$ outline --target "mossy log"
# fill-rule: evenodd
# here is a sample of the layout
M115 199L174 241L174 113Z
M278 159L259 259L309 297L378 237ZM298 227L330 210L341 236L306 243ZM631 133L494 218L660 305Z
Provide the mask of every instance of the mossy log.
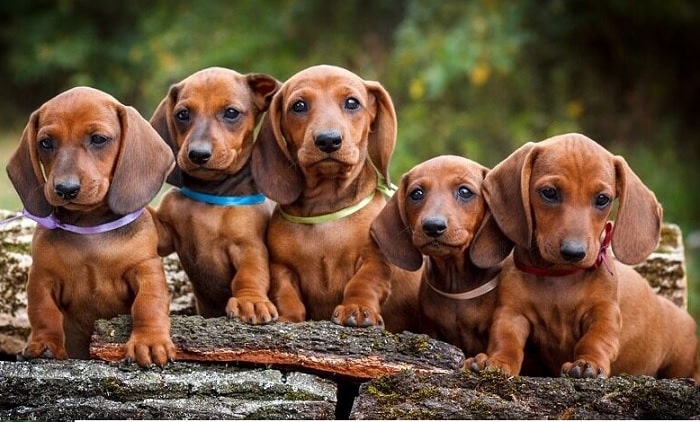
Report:
M425 336L406 332L398 334L372 328L363 329L344 327L325 321L297 323L275 323L267 325L250 325L226 317L206 319L198 316L172 316L171 336L176 347L178 360L230 362L249 365L264 366L315 373L331 378L352 381L362 381L407 370L423 373L446 373L461 368L465 356L460 349ZM124 358L123 345L128 339L131 328L131 319L126 315L109 320L98 320L89 351L92 357L108 361L119 361Z
M376 379L363 384L351 410L350 418L356 419L557 419L700 419L700 389L691 379L666 379L658 380L646 376L597 379L507 377L494 370L476 374L460 371L447 374L420 374L408 372Z
M179 362L170 364L163 368L142 369L134 364L111 364L94 360L37 360L28 362L0 362L0 419L62 421L81 419L267 419L332 419L335 415L336 387L333 382L309 374L297 373L286 373L271 369L246 369L224 364L191 363Z

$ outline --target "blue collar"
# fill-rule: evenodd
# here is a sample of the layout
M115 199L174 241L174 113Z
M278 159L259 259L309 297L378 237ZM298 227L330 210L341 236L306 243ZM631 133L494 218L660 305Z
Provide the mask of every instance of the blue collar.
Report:
M208 194L197 192L185 187L181 187L179 190L181 194L193 200L209 204L223 206L243 206L260 204L265 201L266 197L261 193L249 195L233 196L223 196Z

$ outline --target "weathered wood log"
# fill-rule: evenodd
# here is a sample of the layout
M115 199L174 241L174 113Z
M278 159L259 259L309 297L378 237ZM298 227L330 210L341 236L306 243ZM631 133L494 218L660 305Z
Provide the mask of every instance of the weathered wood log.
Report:
M29 331L29 325L26 312L26 296L25 287L28 269L31 264L30 245L35 223L27 219L18 219L6 224L0 224L0 356L12 356L23 350ZM673 224L663 224L660 246L645 262L635 267L650 283L657 292L673 300L677 305L685 307L687 303L687 283L682 236L679 227ZM194 311L194 303L190 283L176 255L173 254L163 259L171 297L171 313L181 315L192 315ZM17 213L0 210L0 222Z
M354 381L362 381L407 370L419 373L447 373L461 368L464 358L462 350L443 342L437 341L426 336L406 332L398 334L372 328L364 329L344 327L325 321L297 323L275 323L267 325L250 325L226 317L206 319L198 316L172 316L171 336L176 347L178 360L230 362L245 364L269 366L280 369L305 371L333 378ZM107 320L97 321L90 348L91 357L118 362L124 358L123 345L128 339L131 328L131 319L127 315Z
M285 373L270 369L248 370L224 364L190 363L178 362L161 369L144 370L132 364L110 364L100 361L69 360L65 361L37 360L29 362L0 362L0 419L25 419L58 421L81 419L308 419L333 419L335 412L336 388L333 382L311 375L300 373Z
M649 377L614 377L606 379L537 378L521 377L507 377L495 371L485 371L478 375L468 372L459 371L448 374L419 374L407 371L400 374L376 379L363 384L350 414L351 419L582 419L700 419L700 388L690 379L667 379L659 380Z

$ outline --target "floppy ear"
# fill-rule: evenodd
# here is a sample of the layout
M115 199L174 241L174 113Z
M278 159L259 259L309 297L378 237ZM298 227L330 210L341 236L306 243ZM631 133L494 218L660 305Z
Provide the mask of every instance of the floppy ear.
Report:
M625 264L633 265L641 262L649 256L657 246L660 234L663 211L653 192L646 187L621 156L613 157L615 168L619 201L619 205L612 238L612 247L617 259Z
M177 157L178 147L175 138L175 129L172 123L171 119L174 107L175 106L180 88L179 84L171 86L167 95L160 103L154 112L150 120L152 126L171 149L173 156ZM183 182L183 175L180 167L176 165L167 178L167 182L174 186L182 186Z
M296 164L292 159L281 131L280 122L282 116L281 107L281 97L278 93L272 99L269 110L262 120L261 126L252 150L252 173L257 185L265 196L281 204L290 204L298 198L302 190L302 177Z
M492 169L487 175L482 185L482 190L493 218L504 235L517 245L529 248L532 241L533 222L530 208L529 187L532 165L537 155L536 143L527 143L519 148Z
M111 210L117 214L127 214L135 211L147 205L159 191L163 184L165 178L174 165L174 158L171 150L151 125L134 108L118 104L117 112L121 126L121 140L119 153L108 195L108 203Z
M506 258L510 254L515 244L504 234L496 223L490 212L485 214L481 225L474 237L469 248L470 260L477 266L483 268L489 268L495 266Z
M52 209L44 194L44 189L45 181L39 160L36 154L36 136L38 128L39 110L35 110L31 115L21 137L19 146L8 162L6 170L13 185L19 195L25 209L32 214L42 217L46 217L51 213Z
M245 75L247 83L254 95L253 96L254 104L261 113L267 110L275 93L280 89L281 83L276 79L266 74L258 73L251 73Z
M374 118L371 124L368 139L368 153L372 162L380 173L384 178L387 185L391 183L389 171L390 161L392 155L395 147L397 134L397 118L393 102L389 94L380 83L373 81L364 81L373 102L372 106L376 108Z
M414 271L418 270L421 266L423 262L423 255L413 244L411 236L411 230L407 227L403 213L401 209L405 192L405 180L396 194L391 197L383 209L372 223L370 227L370 233L373 238L389 262L405 270Z

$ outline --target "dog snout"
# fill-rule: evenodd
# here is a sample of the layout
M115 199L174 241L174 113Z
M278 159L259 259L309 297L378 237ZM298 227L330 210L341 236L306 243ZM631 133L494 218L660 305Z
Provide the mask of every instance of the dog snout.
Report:
M188 150L188 157L191 162L195 164L201 165L206 163L211 159L212 155L211 146L207 145L200 144L191 146Z
M317 148L323 152L327 153L331 153L336 151L341 148L342 142L342 137L340 133L336 131L329 131L318 134L315 138L314 142Z
M584 259L586 255L586 250L585 245L580 242L576 241L563 241L560 245L560 254L562 258L568 262L574 263L580 261Z
M428 218L423 221L421 227L423 232L428 236L436 238L444 234L447 229L447 224L445 220L441 218Z
M78 195L80 191L81 187L79 183L75 180L67 179L59 182L54 185L54 192L56 195L58 197L65 200L71 200L75 199Z

